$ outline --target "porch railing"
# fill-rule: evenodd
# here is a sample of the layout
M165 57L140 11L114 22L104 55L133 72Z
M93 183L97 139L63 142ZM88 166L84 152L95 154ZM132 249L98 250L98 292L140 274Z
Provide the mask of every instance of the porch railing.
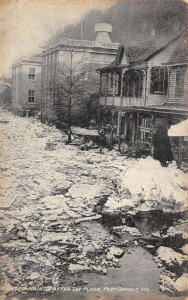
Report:
M130 98L132 97L127 98L123 97L123 98L115 96L116 97L109 96L105 97L105 96L99 98L99 103L101 106L116 107L121 107L122 104L122 107L141 106L145 106L145 103L144 98Z

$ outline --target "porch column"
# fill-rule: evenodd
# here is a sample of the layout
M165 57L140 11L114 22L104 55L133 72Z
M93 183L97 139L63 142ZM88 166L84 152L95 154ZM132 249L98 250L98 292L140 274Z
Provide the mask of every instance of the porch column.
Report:
M154 154L154 125L155 119L154 114L152 114L151 119L151 128L152 126L151 131L151 142L150 149L150 153L153 158Z
M100 72L100 93L101 95L102 87L102 78L103 74L104 73Z
M133 113L131 113L131 120L132 134L132 144L134 142L135 138L135 114Z
M122 70L121 75L121 80L120 78L121 82L120 91L121 104L121 108L122 110L123 102L123 90L124 80L123 80L125 72L129 69L127 68L126 68Z
M125 113L125 117L124 128L124 136L126 140L127 138L127 133L128 121L128 117L127 113Z
M138 112L136 114L136 130L135 139L137 140L138 139L139 131L139 118L140 116Z
M169 102L170 90L170 80L171 68L169 67L167 67L168 77L168 81L167 94L167 102Z
M102 126L101 122L102 124L101 119L101 110L99 105L99 101L98 103L97 116L97 126L99 131L101 124Z
M114 71L112 77L113 75L113 108L115 105L114 106L115 93L115 85L116 71L114 74Z
M147 106L147 82L148 78L147 80L148 76L148 67L146 67L143 71L145 83L144 92L144 106Z
M115 112L113 109L112 113L111 126L110 141L110 147L112 150L113 146L113 142L114 134L113 130L114 116Z
M117 132L120 139L121 131L121 126L122 112L118 112L118 117L117 128Z
M123 79L124 75L124 71L123 69L121 73L120 84L120 96L122 99L123 95Z
M105 108L107 105L106 106L107 103L107 99L108 91L109 77L107 73L106 77L107 75L107 86L105 96Z

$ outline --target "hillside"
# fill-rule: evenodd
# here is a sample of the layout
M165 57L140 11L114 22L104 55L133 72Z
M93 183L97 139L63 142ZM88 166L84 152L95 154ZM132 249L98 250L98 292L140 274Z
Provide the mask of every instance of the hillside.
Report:
M82 23L82 31L83 33L82 38L88 40L94 40L95 36L94 27L97 22L105 22L110 23L113 27L113 31L111 37L112 41L119 42L126 41L131 43L137 41L150 40L154 34L159 34L165 37L181 29L186 26L187 18L187 6L184 2L177 0L133 0L121 0L111 7L103 11L95 10L86 15ZM81 28L80 23L66 27L62 33L61 29L51 40L59 40L63 37L81 39Z

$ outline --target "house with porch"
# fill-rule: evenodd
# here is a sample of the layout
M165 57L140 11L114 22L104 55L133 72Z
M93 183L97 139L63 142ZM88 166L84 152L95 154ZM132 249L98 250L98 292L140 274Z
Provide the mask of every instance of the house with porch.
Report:
M121 151L122 144L131 145L140 142L145 149L146 154L150 154L163 162L174 159L178 160L177 152L180 152L178 142L169 138L167 132L169 127L187 118L188 114L187 98L188 92L188 70L187 66L188 58L187 35L185 31L178 34L167 41L158 37L143 49L127 48L126 45L121 45L118 50L115 61L106 67L97 70L100 74L100 85L99 112L100 126L105 129L109 144L117 142Z

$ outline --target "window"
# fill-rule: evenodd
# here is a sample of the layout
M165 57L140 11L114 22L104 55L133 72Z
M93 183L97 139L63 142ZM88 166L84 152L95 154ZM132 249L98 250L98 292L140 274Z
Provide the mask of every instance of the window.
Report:
M34 103L35 99L35 91L33 90L29 90L28 93L28 102L30 103Z
M141 71L137 70L130 70L126 72L125 71L124 79L123 92L123 96L128 97L136 98L140 98L142 97L143 79L143 75Z
M111 73L110 72L109 77L110 88L115 88L113 87L117 88L119 84L120 76L119 74L115 73Z
M35 78L35 68L29 68L29 79L34 80Z
M152 126L151 122L152 122L151 118L147 116L148 117L144 116L141 116L141 118L139 118L139 124L138 122L139 136L140 140L146 142L146 143L150 143L151 141L151 132Z
M167 94L168 84L168 72L167 68L159 67L155 67L151 69L151 81L150 92L153 94Z
M120 78L120 74L118 73L102 73L101 71L100 76L100 91L102 96L109 95L120 95L120 85L121 83Z
M120 88L120 74L117 74L116 72L115 77L115 86L116 88Z
M176 84L175 93L175 97L183 97L184 95L184 81L185 71L184 69L180 69L176 71Z

